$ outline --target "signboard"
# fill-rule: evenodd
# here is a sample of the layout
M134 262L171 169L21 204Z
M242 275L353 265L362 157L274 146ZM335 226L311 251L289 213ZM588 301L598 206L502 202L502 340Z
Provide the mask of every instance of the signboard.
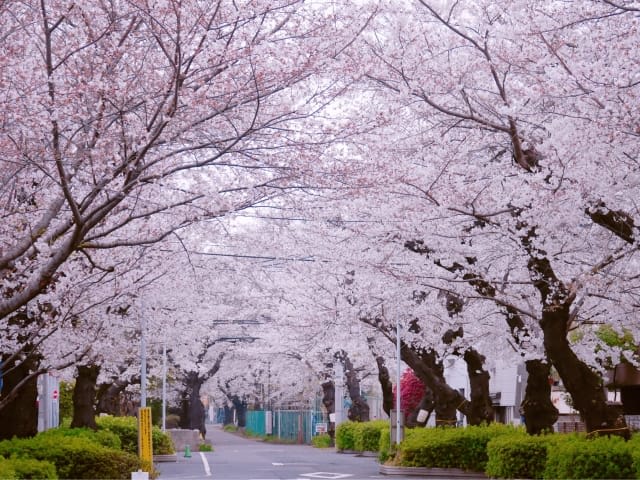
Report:
M150 407L139 408L138 421L138 436L139 456L142 463L142 467L144 471L151 471L153 464L152 441L152 432L151 409Z
M315 426L315 432L316 434L320 434L327 433L328 427L327 423L317 423Z

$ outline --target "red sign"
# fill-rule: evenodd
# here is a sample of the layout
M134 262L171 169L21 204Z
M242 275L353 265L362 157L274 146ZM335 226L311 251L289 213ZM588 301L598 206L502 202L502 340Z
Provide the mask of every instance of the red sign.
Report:
M58 398L58 390L53 390L52 394L52 398L55 400L59 399Z

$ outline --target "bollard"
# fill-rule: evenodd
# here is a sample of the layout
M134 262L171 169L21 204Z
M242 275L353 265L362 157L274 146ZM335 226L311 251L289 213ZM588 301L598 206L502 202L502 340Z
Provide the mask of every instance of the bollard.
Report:
M192 454L191 453L190 445L185 445L184 457L187 458L191 458Z

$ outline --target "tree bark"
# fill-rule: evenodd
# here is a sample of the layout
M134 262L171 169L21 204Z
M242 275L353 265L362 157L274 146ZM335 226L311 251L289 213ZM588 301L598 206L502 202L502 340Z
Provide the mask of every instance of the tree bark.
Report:
M331 380L327 380L321 384L323 392L322 402L324 406L327 411L328 415L335 413L335 383ZM333 443L335 436L335 422L329 422L328 427L328 433L331 438Z
M15 398L0 410L0 440L16 437L23 438L31 437L37 434L38 421L37 390L37 377L34 376L15 392ZM18 384L29 375L31 370L37 370L39 361L32 356L19 363L11 362L4 367L3 382L1 393L3 397L17 388ZM2 361L9 357L3 356Z
M381 356L377 356L376 361L378 368L378 377L382 392L383 401L382 406L384 412L390 417L394 402L393 387L390 377L389 371L386 366L384 358Z
M467 422L471 425L479 425L483 423L490 423L494 421L494 411L490 395L489 386L490 375L484 368L485 357L472 348L468 348L464 353L463 358L467 366L467 371L470 383L470 397L471 397L469 413L467 417Z
M444 378L444 369L435 352L431 350L420 352L415 351L403 342L401 343L401 358L408 366L412 368L416 375L433 394L435 403L436 421L436 426L456 425L457 421L457 409L468 416L470 412L470 404L460 392L454 389L447 384Z
M579 411L589 433L609 435L613 434L629 438L630 432L621 411L608 404L602 377L579 359L573 351L567 339L566 327L569 317L569 304L552 305L544 309L542 319L540 323L544 333L544 344L550 359L558 372L566 389L571 395L574 407Z
M86 427L97 431L97 426L95 419L96 383L100 371L100 367L96 365L79 365L77 368L77 373L75 385L72 398L74 410L71 424L71 428L81 428Z
M550 400L551 396L551 386L549 381L551 365L548 362L540 360L528 360L525 364L528 375L524 399L521 405L521 412L524 416L526 431L532 435L538 435L547 432L553 431L553 424L558 420L558 410Z
M98 387L96 413L105 413L111 415L118 416L123 414L123 401L121 395L130 383L131 382L123 380L117 379L110 383L102 384Z
M206 435L205 418L205 409L200 397L200 392L204 379L195 372L188 372L185 377L184 382L184 388L181 397L181 406L180 427L184 429L195 429L199 430L203 437Z
M434 398L432 392L427 388L425 388L423 395L419 403L414 410L407 415L405 425L410 428L417 427L425 427L429 419L435 408ZM427 411L428 413L426 417L423 421L418 421L418 416L421 410Z
M352 421L364 422L369 420L370 409L366 401L362 396L360 392L360 381L357 372L354 367L346 352L341 351L336 354L337 359L343 363L347 389L352 402L352 404L348 412L348 419Z

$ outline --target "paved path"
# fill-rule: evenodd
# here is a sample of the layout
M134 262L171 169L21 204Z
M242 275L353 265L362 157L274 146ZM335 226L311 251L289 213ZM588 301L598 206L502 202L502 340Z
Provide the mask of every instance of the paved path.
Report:
M160 480L214 479L219 480L285 480L340 479L359 480L384 478L399 480L397 476L389 477L379 474L376 458L335 453L335 449L320 449L304 445L281 445L244 438L238 435L225 432L218 426L207 425L207 439L211 440L215 451L206 453L192 452L191 458L185 458L183 452L178 452L178 463L159 463L157 466L161 473Z

